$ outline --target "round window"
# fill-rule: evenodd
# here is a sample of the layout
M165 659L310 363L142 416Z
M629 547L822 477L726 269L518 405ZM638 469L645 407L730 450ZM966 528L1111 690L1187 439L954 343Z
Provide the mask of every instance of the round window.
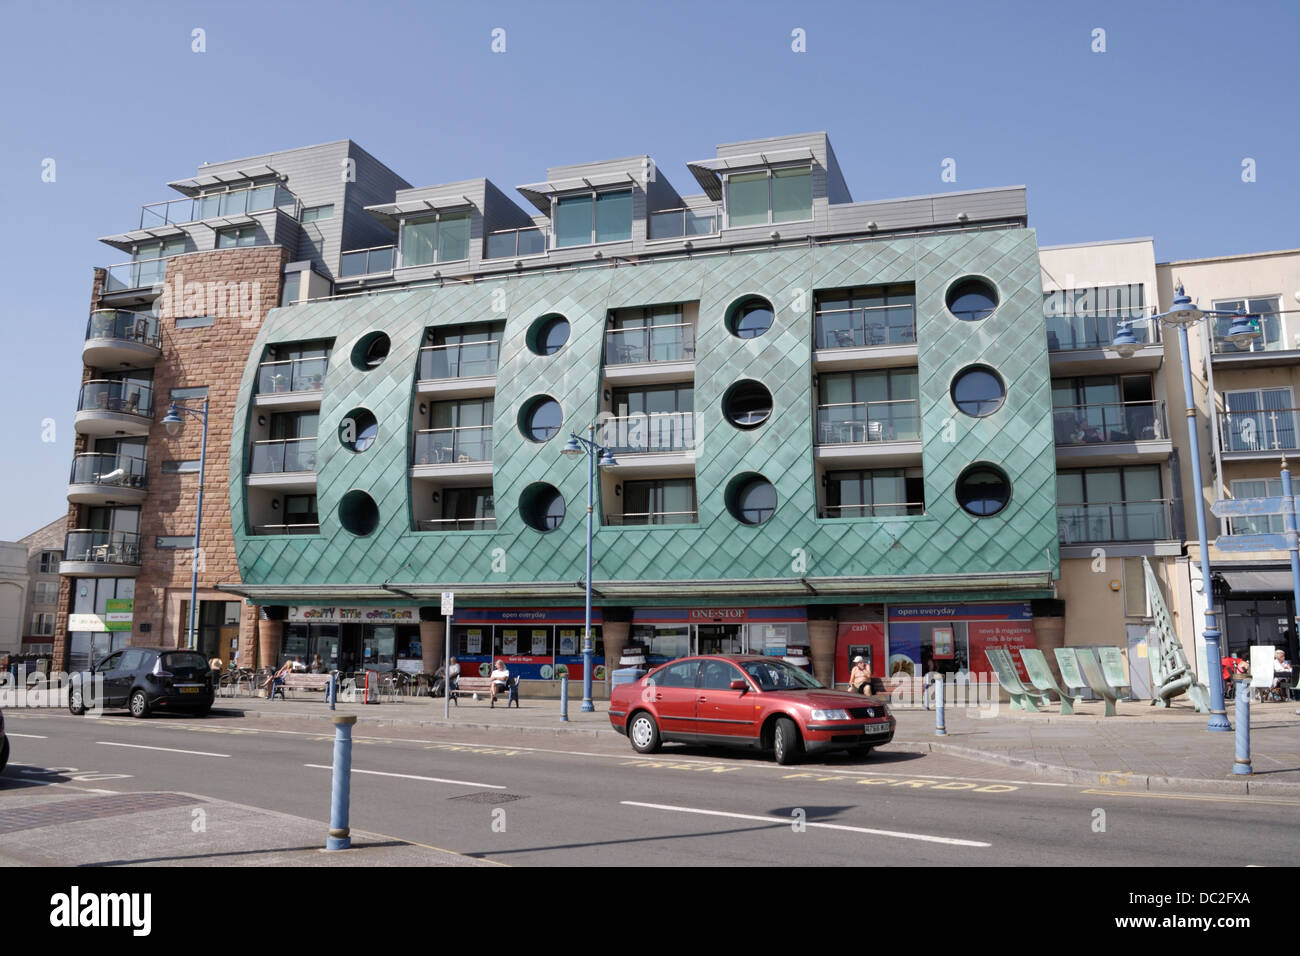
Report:
M570 336L570 323L561 315L552 313L541 317L534 322L527 336L527 345L533 353L542 356L548 356L556 353L566 344Z
M519 417L519 428L522 434L531 441L539 443L545 442L554 437L560 430L563 420L563 412L558 402L550 396L537 396L525 403Z
M737 521L750 525L758 525L767 521L774 515L777 505L777 496L775 488L764 476L753 473L738 475L729 483L726 493L726 503L729 511Z
M379 367L388 356L391 346L391 342L388 336L382 332L371 332L363 336L352 349L350 359L354 367L362 371L366 371Z
M1001 470L989 465L974 465L967 469L959 478L956 485L956 493L958 502L964 510L973 515L983 517L995 515L1005 508L1011 498L1011 489L1009 480Z
M349 532L360 537L369 536L379 524L379 512L376 504L369 494L360 490L352 490L345 494L339 503L338 514L341 525Z
M959 319L969 321L980 320L989 316L998 306L998 298L996 290L987 280L977 277L967 277L954 282L948 289L946 303L950 312Z
M728 311L727 326L731 334L743 339L751 339L760 336L771 328L774 318L774 310L768 300L755 296L751 296L734 303Z
M564 498L554 486L546 483L538 482L526 487L520 497L519 511L522 518L529 527L542 532L553 530L562 523L566 511Z
M724 395L722 404L724 415L731 424L742 429L756 428L768 419L772 412L773 403L771 393L763 384L753 380L743 380L732 385Z
M377 418L366 408L354 408L341 421L338 428L339 442L351 451L359 453L365 451L374 444L378 434Z
M954 403L959 410L972 417L987 417L997 411L1004 403L1006 392L1002 380L994 371L986 367L974 366L963 370L954 378L951 389L951 396Z

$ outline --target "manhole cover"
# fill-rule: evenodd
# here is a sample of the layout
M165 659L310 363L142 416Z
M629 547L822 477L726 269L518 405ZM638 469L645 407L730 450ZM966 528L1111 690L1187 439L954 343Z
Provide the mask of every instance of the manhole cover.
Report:
M481 804L500 804L525 799L524 795L490 792L478 792L449 798L455 800Z

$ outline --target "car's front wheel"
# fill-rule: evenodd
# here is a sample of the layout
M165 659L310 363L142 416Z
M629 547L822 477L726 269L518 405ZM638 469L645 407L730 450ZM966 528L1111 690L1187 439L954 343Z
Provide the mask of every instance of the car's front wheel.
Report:
M69 710L72 715L79 716L85 713L86 709L82 688L78 685L71 688L69 692Z
M648 754L657 752L660 748L661 740L656 721L648 712L641 711L634 716L628 727L628 735L634 749L639 753Z
M141 690L137 690L132 693L129 702L129 707L131 715L136 718L143 718L148 716L149 712L149 707L146 694Z
M779 765L788 765L796 762L799 756L801 748L797 727L791 719L782 717L778 719L775 725L773 739L774 758Z
M9 742L6 736L0 743L0 772L3 772L9 758L10 748Z

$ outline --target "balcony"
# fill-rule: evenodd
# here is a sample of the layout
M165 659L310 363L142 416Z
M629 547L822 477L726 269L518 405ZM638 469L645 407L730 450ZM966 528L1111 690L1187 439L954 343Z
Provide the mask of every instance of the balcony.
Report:
M921 441L919 401L914 399L888 401L822 404L817 407L815 453L818 460L837 465L866 464L873 466L898 465L904 466L920 464Z
M1053 409L1054 435L1058 464L1119 464L1167 458L1173 449L1166 423L1164 403L1158 401L1060 406Z
M152 315L114 310L95 310L90 313L83 348L83 363L93 368L134 367L153 365L161 355L161 330L159 320Z
M1297 442L1297 414L1300 409L1290 408L1219 412L1220 445L1224 458L1228 460L1244 460L1278 458L1285 452L1294 452L1300 446Z
M1118 369L1138 371L1158 368L1163 357L1158 323L1127 311L1122 313L1073 316L1048 315L1045 319L1049 356L1054 372L1058 370L1086 374L1093 371L1108 373ZM1130 320L1134 337L1143 345L1132 357L1122 357L1111 348L1119 323Z
M716 235L719 231L721 216L719 207L697 210L683 207L649 213L648 239L652 241L677 238L686 239L693 237Z
M1171 500L1077 504L1059 503L1057 507L1059 535L1062 545L1120 542L1143 542L1169 540L1172 533Z
M696 510L686 511L658 512L611 514L604 516L602 523L608 526L652 526L694 524L698 524L698 514Z
M146 459L139 457L100 453L83 453L75 456L69 480L68 500L76 503L97 505L138 504L144 500L147 488Z
M825 505L818 514L821 519L855 518L875 518L902 517L912 515L922 515L926 512L924 502L898 502L892 503L852 504Z
M815 349L877 348L885 346L916 345L916 331L914 307L908 304L818 310L814 317Z
M1210 326L1212 359L1216 367L1240 367L1260 365L1289 365L1300 364L1300 318L1289 315L1262 315L1258 317L1259 338L1242 345L1233 344L1224 337L1230 326L1230 319L1214 321Z
M497 526L495 516L471 518L455 518L421 519L416 522L416 529L420 531L486 531L495 530Z
M493 429L491 425L481 425L419 430L414 433L411 475L415 477L491 477L493 453Z
M139 535L132 532L85 529L78 529L66 533L64 557L59 566L59 574L69 576L112 577L134 577L139 573L141 561Z
M259 366L254 401L256 405L269 405L287 410L295 408L309 408L319 406L324 375L328 366L328 357L303 358L262 362Z
M388 245L344 252L340 256L339 280L354 279L378 275L389 275L393 272L396 256L396 246Z
M297 214L297 199L291 191L282 185L269 184L187 198L183 198L152 203L141 206L139 229L155 229L168 225L178 225L211 219L244 216L278 209L296 218Z
M84 383L80 393L74 424L76 431L81 434L100 436L126 435L139 436L147 435L152 424L153 410L153 391L150 386L135 382L97 380Z
M252 535L289 535L318 534L320 530L319 522L287 524L257 524L250 526Z
M609 416L601 419L599 442L617 455L655 454L694 452L694 412L667 412L634 415L621 417Z
M695 357L695 339L694 328L691 323L677 323L669 325L641 326L609 330L605 334L605 365L610 366L655 363L693 362Z
M134 260L105 267L105 277L102 291L105 296L152 289L155 285L162 283L165 277L167 258L154 258L152 259Z
M279 440L257 441L253 443L250 465L250 475L256 475L315 472L316 468L316 459L317 437L311 437Z
M486 341L427 346L419 349L416 394L435 394L445 398L490 395L495 391L496 375L499 362L500 340L494 339Z
M487 235L484 258L489 260L498 259L521 258L546 254L546 237L542 230L532 227L495 231Z

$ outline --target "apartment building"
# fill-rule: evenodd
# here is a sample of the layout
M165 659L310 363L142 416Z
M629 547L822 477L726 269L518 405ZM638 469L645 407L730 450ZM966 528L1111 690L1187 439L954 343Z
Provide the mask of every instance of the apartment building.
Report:
M66 519L59 518L18 540L26 551L27 597L22 617L22 638L17 653L27 657L50 658L52 654L60 584L59 567L62 557L65 540Z

